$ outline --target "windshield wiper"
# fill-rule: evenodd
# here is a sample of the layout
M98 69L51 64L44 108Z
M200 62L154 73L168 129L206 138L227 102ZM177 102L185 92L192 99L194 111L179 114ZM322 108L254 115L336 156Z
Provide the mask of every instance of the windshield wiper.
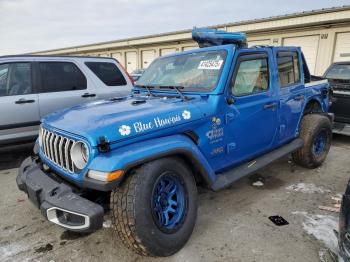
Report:
M180 96L183 101L189 100L189 98L184 95L180 90L180 89L184 89L184 87L182 86L159 86L160 89L175 89Z
M152 88L153 90L154 86L142 85L136 85L139 87L145 88L148 92L150 96L154 97L154 95L151 91Z

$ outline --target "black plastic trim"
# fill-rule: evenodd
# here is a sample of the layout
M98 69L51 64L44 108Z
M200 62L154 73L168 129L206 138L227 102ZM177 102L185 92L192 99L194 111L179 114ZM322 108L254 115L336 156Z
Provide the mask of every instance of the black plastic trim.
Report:
M20 190L25 192L32 203L39 208L43 216L47 219L47 210L53 207L74 212L89 217L90 222L89 227L80 229L74 229L68 228L69 230L79 232L93 232L101 228L102 228L104 211L103 207L74 193L74 188L68 184L59 182L52 178L41 169L41 164L36 162L36 158L29 157L24 161L19 169L16 181L17 185Z
M40 121L34 121L30 122L20 123L4 125L0 125L0 130L4 130L18 128L33 126L38 126L40 125Z

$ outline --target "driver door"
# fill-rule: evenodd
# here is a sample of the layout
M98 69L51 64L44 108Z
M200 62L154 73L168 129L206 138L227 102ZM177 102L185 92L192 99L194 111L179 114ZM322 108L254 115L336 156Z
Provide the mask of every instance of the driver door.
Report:
M266 151L271 150L274 144L277 128L277 117L278 101L273 93L273 89L271 85L271 74L269 66L272 62L269 58L267 51L266 53L256 53L242 54L238 56L231 83L229 90L228 108L226 116L227 128L226 138L229 143L228 146L227 162L233 165L250 160Z

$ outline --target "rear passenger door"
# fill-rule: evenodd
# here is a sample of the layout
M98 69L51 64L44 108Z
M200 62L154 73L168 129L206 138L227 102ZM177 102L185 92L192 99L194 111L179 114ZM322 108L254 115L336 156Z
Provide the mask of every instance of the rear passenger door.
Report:
M86 61L85 64L92 73L94 80L95 84L95 89L98 95L99 99L106 99L118 96L125 96L129 95L131 90L131 86L126 79L127 78L126 73L122 73L122 69L120 69L115 62L106 62Z
M278 69L278 75L280 99L279 114L279 124L280 126L279 131L280 143L283 143L292 139L296 136L296 132L305 101L304 97L305 93L305 87L302 81L300 68L301 68L299 52L295 51L284 51L280 52L277 52L276 56Z
M34 139L38 132L39 118L38 96L33 85L32 66L30 62L12 62L10 63L1 63L0 68L0 145L17 142L29 139Z
M39 96L40 116L42 117L48 114L64 108L70 107L79 104L90 101L96 98L95 92L88 92L88 82L85 76L74 62L42 61L36 63L36 68L40 81L40 91Z

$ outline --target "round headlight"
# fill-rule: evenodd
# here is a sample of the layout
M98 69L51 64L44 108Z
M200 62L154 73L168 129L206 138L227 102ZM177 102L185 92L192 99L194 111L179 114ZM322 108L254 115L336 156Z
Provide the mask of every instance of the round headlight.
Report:
M89 153L88 146L83 142L80 141L75 143L71 149L71 157L74 164L76 168L80 169L80 170L84 169L88 161L89 157Z

